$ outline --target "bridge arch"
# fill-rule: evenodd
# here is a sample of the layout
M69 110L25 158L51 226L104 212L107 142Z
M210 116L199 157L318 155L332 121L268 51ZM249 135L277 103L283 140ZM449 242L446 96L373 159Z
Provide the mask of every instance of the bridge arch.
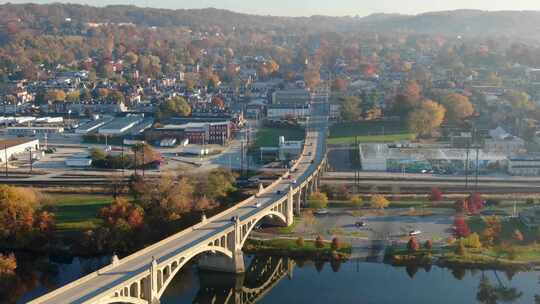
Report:
M225 248L217 246L202 246L195 251L187 255L182 257L179 261L174 261L165 266L161 268L162 274L165 269L169 266L169 273L163 282L161 287L158 292L158 298L160 298L163 294L176 275L185 264L194 258L204 253L221 254L229 258L233 259L233 253L229 250Z
M239 247L242 248L244 244L247 240L251 231L252 231L257 224L259 222L263 219L268 217L270 216L274 216L282 223L286 226L287 224L287 220L284 214L274 211L269 211L265 213L265 214L254 220L247 230L242 239Z

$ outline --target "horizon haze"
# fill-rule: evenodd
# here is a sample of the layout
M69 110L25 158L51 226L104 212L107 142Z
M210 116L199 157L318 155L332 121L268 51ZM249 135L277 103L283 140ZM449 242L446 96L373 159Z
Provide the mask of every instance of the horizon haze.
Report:
M154 1L144 0L124 0L120 1L100 0L51 1L47 0L38 1L13 0L11 1L0 1L1 5L9 3L15 4L30 3L42 4L63 3L80 4L94 6L121 5L134 5L140 7L146 7L170 9L194 9L211 8L224 9L242 13L279 16L310 16L315 15L338 16L365 16L378 13L415 15L429 12L467 9L491 11L507 11L540 10L540 2L533 0L499 1L481 0L468 0L438 1L434 2L422 0L414 0L408 1L406 6L402 7L403 3L397 0L390 0L378 2L363 0L338 0L331 2L322 0L296 1L292 3L286 0L277 0L267 3L242 0L227 0L223 1L211 0L201 0L196 2L183 0L176 1L168 0L160 1L157 5Z

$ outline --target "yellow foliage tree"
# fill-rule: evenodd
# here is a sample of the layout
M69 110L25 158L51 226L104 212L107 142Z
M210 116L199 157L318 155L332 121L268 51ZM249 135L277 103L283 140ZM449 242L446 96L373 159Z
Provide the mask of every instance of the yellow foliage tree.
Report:
M390 203L384 196L380 195L373 195L370 202L372 207L378 209L383 209L389 206Z

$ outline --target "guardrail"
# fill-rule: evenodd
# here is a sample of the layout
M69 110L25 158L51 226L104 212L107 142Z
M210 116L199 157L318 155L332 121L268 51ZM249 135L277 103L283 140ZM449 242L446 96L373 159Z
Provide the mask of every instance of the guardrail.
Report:
M145 254L188 233L210 222L226 215L242 207L251 202L255 199L255 195L250 197L242 201L234 206L214 215L206 220L205 222L200 222L175 234L170 236L147 247L119 260L117 263L108 265L97 270L83 277L29 302L29 304L37 304L50 299L62 293L63 292L97 277L101 274L110 270ZM293 170L297 168L300 163L305 157L307 136L309 132L306 129L306 138L304 142L302 151L299 157L290 169ZM290 173L288 171L281 176L269 186L263 189L262 193L264 193L271 188L279 184L283 179L287 178Z

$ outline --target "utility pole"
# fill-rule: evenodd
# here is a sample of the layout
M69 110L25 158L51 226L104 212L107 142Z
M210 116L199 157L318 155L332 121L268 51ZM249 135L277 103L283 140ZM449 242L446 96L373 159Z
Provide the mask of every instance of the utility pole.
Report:
M7 149L7 145L4 145L5 159L5 176L8 177L8 162Z
M145 163L146 165L145 158L145 148L144 144L141 145L142 153L142 173L143 179L144 181L145 173Z
M134 151L134 175L137 176L137 148L135 148Z
M32 175L32 168L33 170L32 165L32 148L30 147L28 151L29 151L29 155L30 169L30 175Z
M465 189L468 189L468 180L469 158L470 140L469 140L467 144L466 154L465 169Z
M122 172L122 178L124 178L125 163L124 156L124 140L122 140L121 153Z

